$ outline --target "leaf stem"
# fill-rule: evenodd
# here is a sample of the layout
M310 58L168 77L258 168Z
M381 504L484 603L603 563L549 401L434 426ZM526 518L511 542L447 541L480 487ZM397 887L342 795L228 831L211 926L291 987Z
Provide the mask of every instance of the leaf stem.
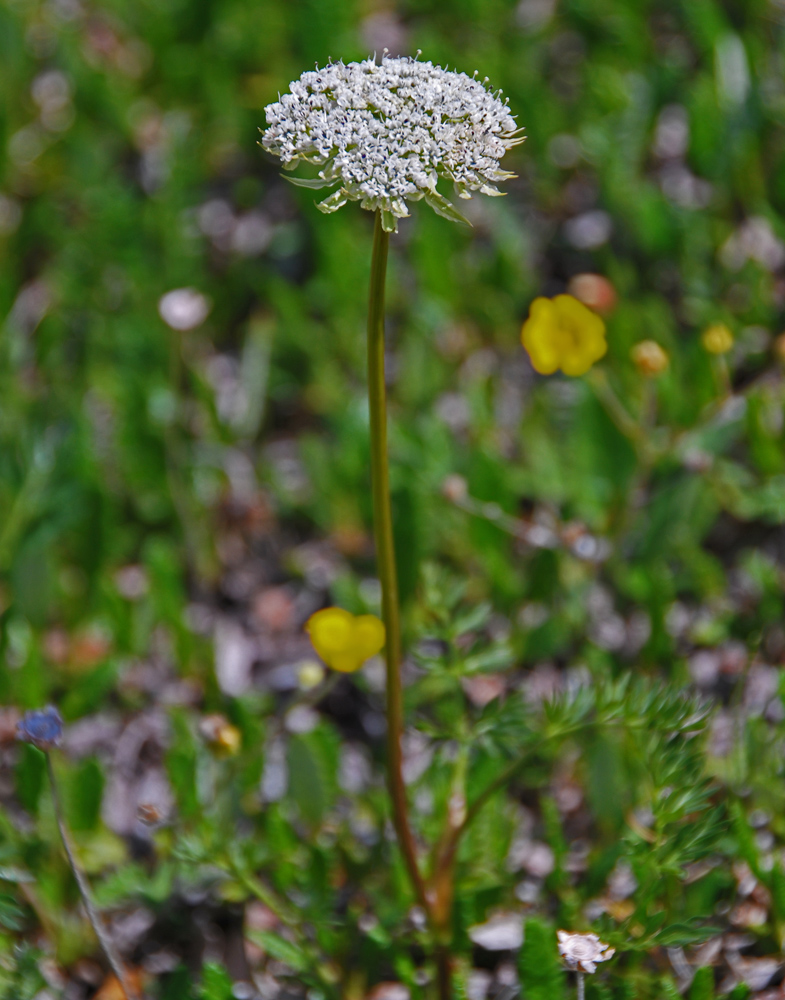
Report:
M403 726L403 694L400 668L401 660L400 616L390 500L384 350L384 304L389 235L382 227L381 213L377 211L374 230L368 317L368 390L370 421L371 467L374 531L378 572L382 590L382 614L386 631L387 780L397 838L415 894L420 904L428 911L429 906L408 816L406 793L402 773L401 737Z
M281 901L273 890L269 889L259 878L249 873L231 857L227 857L227 861L230 872L250 894L260 901L281 923L293 930L299 932L299 918L289 910L288 906Z
M68 862L76 882L90 923L108 962L127 1000L137 1000L137 994L129 985L127 974L116 948L103 924L93 898L87 878L76 860L62 809L55 775L50 753L45 751L47 770L51 791L55 816L60 836Z
M552 740L563 738L595 724L592 719L552 732L540 739L508 764L497 777L488 784L467 807L461 821L457 824L448 826L435 852L432 881L436 885L452 885L455 861L460 841L468 828L490 799L509 784L530 759Z
M458 824L448 827L435 854L433 880L436 885L451 883L457 850L461 839L469 826L489 800L510 782L535 752L546 743L548 739L543 739L523 753L506 767L474 800L466 809L462 819Z

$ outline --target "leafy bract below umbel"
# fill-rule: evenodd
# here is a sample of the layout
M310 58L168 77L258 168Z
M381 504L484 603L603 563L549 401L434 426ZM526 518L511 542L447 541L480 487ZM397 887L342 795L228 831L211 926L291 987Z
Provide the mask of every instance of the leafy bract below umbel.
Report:
M505 100L487 90L484 81L407 57L395 58L384 56L379 64L373 59L347 64L340 62L303 74L278 101L265 108L268 125L261 143L266 150L280 157L288 171L305 161L321 167L317 179L290 178L294 184L313 189L337 187L316 207L329 214L353 199L370 211L380 211L386 231L397 231L397 219L410 215L406 202L424 199L437 214L453 221L468 222L436 188L440 177L454 182L459 198L470 198L473 191L499 196L496 184L515 175L499 169L499 161L510 147L522 141Z

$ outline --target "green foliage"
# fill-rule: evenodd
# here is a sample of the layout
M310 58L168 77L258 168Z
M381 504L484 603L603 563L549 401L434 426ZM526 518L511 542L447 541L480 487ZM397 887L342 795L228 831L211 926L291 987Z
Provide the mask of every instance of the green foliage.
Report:
M202 980L198 995L200 1000L231 1000L233 994L232 989L233 985L231 977L223 967L215 963L209 962L202 969Z
M94 830L98 824L104 785L103 771L96 759L87 759L71 774L68 784L66 797L67 807L67 817L70 828L77 832Z
M327 810L333 803L336 791L337 746L333 732L324 727L291 739L288 746L289 789L293 800L304 820L312 827L318 826Z
M560 1000L564 995L565 975L561 968L556 945L556 935L553 926L538 918L529 918L524 925L524 942L519 955L519 971L523 987L523 996L528 1000Z
M44 755L37 749L29 745L24 745L21 749L15 775L17 793L24 807L33 813L37 813L40 796L46 782L46 767Z
M747 1000L751 993L752 992L748 984L742 982L738 984L732 989L728 995L730 1000Z
M303 973L307 971L310 965L308 957L296 946L277 935L262 931L254 931L249 937L270 956L288 966L294 973Z
M689 992L689 1000L713 1000L715 995L714 976L714 970L710 967L701 967L696 970Z
M6 930L17 931L21 929L23 925L23 912L13 896L4 893L0 895L0 927Z
M3 954L4 959L0 965L0 999L5 1000L32 1000L44 989L46 984L40 968L41 953L28 945L18 945Z
M167 766L169 777L178 799L179 807L185 817L192 817L198 812L197 757L196 744L187 719L182 712L173 712L172 717L174 739L167 758Z

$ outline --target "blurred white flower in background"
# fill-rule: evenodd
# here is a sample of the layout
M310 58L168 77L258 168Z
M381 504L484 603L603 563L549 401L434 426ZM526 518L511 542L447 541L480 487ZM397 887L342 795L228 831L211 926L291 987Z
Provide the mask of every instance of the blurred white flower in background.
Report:
M785 263L785 244L775 234L771 223L765 216L752 216L743 222L739 228L727 239L720 249L719 256L724 266L733 271L739 271L748 260L754 260L769 271L775 271Z
M59 70L48 70L38 75L34 80L31 87L31 96L39 109L41 123L47 131L62 132L69 128L76 116L72 104L72 88L69 79Z
M161 297L158 304L158 310L159 314L166 324L175 330L186 331L196 328L205 320L210 310L210 306L206 297L193 288L183 288L170 291Z
M473 943L489 951L501 951L514 950L520 948L523 942L523 923L522 918L519 914L511 913L498 914L483 924L476 925L468 929L468 936Z
M565 235L568 242L577 249L595 249L607 243L612 234L613 228L612 220L609 214L602 210L597 209L585 212L566 222L564 228Z
M18 201L0 193L0 235L9 235L17 230L22 218L22 209Z
M544 28L552 19L556 12L557 0L520 0L515 11L515 20L519 27L527 34L532 34Z

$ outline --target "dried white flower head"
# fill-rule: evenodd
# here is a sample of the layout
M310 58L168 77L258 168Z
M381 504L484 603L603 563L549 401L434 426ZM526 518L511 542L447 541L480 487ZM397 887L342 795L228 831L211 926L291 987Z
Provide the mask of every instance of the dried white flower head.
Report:
M557 934L559 952L566 966L571 970L587 973L594 973L596 969L596 963L608 960L614 955L615 949L602 942L596 934L590 933L575 933L559 930Z
M396 231L398 218L409 216L407 201L425 200L439 214L454 221L466 221L436 188L439 177L454 181L459 197L470 198L472 190L491 195L501 194L494 185L515 175L500 169L498 163L509 148L523 141L505 101L487 90L483 81L407 57L393 58L384 56L378 65L374 58L346 65L340 62L306 73L290 85L290 92L266 108L267 127L260 145L283 160L284 169L293 170L302 160L322 167L314 180L291 179L295 184L315 188L340 186L316 207L332 213L350 200L359 201L362 208L381 211L385 230Z

